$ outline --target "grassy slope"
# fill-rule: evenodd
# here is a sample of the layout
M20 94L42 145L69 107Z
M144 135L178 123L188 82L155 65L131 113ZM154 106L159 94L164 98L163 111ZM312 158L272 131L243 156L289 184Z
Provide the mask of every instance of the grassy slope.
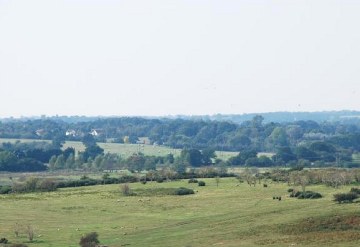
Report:
M130 184L131 188L178 187L182 186L191 187L198 191L195 195L186 196L132 197L125 197L119 194L119 185L110 185L63 189L56 192L18 195L0 195L0 237L5 237L14 242L27 241L23 233L19 239L14 238L13 225L17 222L23 225L31 224L36 230L35 242L28 246L76 246L82 234L94 231L98 232L102 243L113 247L125 245L134 246L292 246L359 246L360 233L352 231L344 232L312 232L300 234L283 234L284 225L292 225L304 218L338 214L359 213L359 204L337 205L332 200L332 194L341 191L349 191L348 186L336 191L323 186L310 187L308 188L323 193L326 197L316 200L300 200L287 197L287 186L283 184L269 184L268 189L261 186L251 187L245 184L236 187L237 182L234 178L222 179L217 189L214 179L205 179L207 186L201 187L182 181L166 183ZM283 197L282 201L271 199L274 195ZM138 199L151 199L141 201Z

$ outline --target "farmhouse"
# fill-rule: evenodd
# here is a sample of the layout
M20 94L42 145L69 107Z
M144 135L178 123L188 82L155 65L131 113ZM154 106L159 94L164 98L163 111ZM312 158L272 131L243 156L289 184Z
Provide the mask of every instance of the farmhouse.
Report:
M66 136L70 136L75 137L76 135L76 131L71 129L72 130L67 130L65 134Z

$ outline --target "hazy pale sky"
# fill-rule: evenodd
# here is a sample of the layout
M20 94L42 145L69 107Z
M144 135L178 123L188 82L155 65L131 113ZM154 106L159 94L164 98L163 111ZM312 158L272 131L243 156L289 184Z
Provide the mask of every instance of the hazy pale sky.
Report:
M0 116L65 115L156 115L238 113L279 111L307 111L351 109L360 111L360 1L302 0L271 1L267 0L127 0L42 0L20 1L0 0Z

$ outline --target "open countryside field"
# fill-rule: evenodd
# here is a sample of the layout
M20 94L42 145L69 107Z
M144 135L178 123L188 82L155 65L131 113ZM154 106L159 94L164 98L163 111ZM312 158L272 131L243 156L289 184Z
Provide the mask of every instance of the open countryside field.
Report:
M104 153L115 153L120 155L125 158L133 154L133 153L142 152L146 155L163 156L168 154L172 154L176 156L180 155L181 149L175 149L164 146L159 146L136 144L130 144L108 143L98 143L99 146L104 149ZM85 150L85 146L81 142L73 141L66 141L63 148L71 147L75 148L76 152ZM26 139L14 139L0 138L0 144L8 142L13 143L17 141L23 142L27 143L35 141L44 141L51 142L48 140ZM237 152L217 151L216 153L219 158L225 160L229 159L229 158L238 154Z
M332 201L334 193L348 191L350 187L343 187L337 190L323 186L309 186L308 189L322 193L324 198L314 200L301 200L288 197L286 184L269 183L267 189L262 186L251 187L244 183L239 185L235 178L222 178L217 188L215 179L204 179L207 185L199 188L196 184L188 184L186 180L162 183L150 182L144 185L139 183L130 184L131 189L139 195L125 197L120 192L120 185L104 185L87 187L60 189L56 192L6 195L0 195L0 237L5 237L12 242L27 242L27 246L52 247L77 246L81 235L94 231L98 233L101 243L112 247L127 246L277 246L360 246L360 214L359 203L345 204L338 204ZM152 192L159 188L176 188L181 186L196 189L195 195L179 196L151 196ZM30 225L35 229L35 237L33 242L28 242L23 227ZM19 237L15 238L14 231L15 224L22 226ZM273 200L272 196L283 196L281 201Z

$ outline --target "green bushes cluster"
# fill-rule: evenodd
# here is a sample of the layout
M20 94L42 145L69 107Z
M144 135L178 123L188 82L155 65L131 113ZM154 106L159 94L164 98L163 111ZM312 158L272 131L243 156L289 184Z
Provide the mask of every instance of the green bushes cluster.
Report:
M198 183L198 180L194 178L190 178L188 181L188 183Z
M94 232L92 232L85 235L86 236L81 237L79 244L82 247L96 247L101 242L98 239L98 233Z
M353 188L355 187L351 188L350 192L356 193L356 194L360 195L360 188Z
M9 241L5 238L1 238L0 241L0 243L5 244L9 243L7 242Z
M11 186L5 185L6 186L1 186L0 184L0 194L7 194L11 193L12 190Z
M185 195L194 194L194 191L193 190L188 188L181 187L177 189L176 189L174 193L176 195Z
M55 180L50 178L41 179L39 178L31 177L25 180L25 182L15 183L11 186L11 191L7 191L7 193L15 192L19 193L23 193L40 191L47 192L51 191L55 191L57 187Z
M360 196L356 193L352 192L347 192L349 193L339 193L334 195L334 200L339 203L346 203L346 202L350 203L352 202Z
M299 192L301 191L294 191L294 189L290 195L290 197L295 197L299 199L315 199L322 198L322 195L320 193L311 191Z
M207 184L203 181L198 181L198 186L205 186Z

